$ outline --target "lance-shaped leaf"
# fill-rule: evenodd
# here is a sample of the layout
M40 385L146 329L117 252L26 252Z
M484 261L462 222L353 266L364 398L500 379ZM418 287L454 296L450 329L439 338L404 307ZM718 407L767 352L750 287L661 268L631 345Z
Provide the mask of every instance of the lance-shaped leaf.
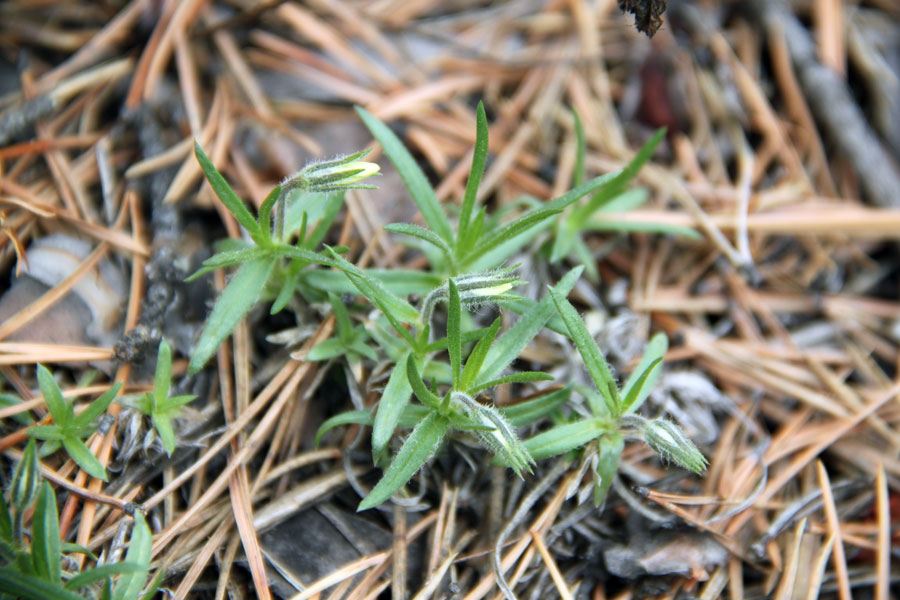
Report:
M571 395L571 384L560 389L544 393L533 399L500 408L501 413L505 416L514 427L521 427L535 422L539 419L551 413L564 405Z
M449 264L453 264L454 259L452 250L446 241L432 231L413 224L405 223L393 223L384 226L384 229L390 232L410 236L425 241L440 250L445 257Z
M34 571L42 578L48 582L57 583L61 580L61 548L59 522L55 494L51 485L45 481L42 485L34 511L32 526L32 559Z
M481 385L495 378L509 365L518 358L521 352L534 338L556 311L552 299L546 295L537 305L535 309L523 315L521 319L491 346L484 360L484 365L475 379L474 384ZM568 294L574 286L583 271L583 267L576 267L563 277L555 288L561 294Z
M524 446L535 460L563 454L581 447L612 429L610 422L605 419L586 419L576 422L557 426L552 429L537 435L525 441Z
M450 224L428 180L416 161L395 134L382 122L366 110L360 107L356 107L356 111L373 136L381 145L385 153L397 169L406 186L429 228L439 235L446 243L453 243L453 234Z
M488 154L488 125L483 103L479 102L476 112L476 139L471 166L459 219L457 242L457 252L459 257L469 251L478 237L469 234L474 231L471 227L472 214L476 203L478 188L482 179Z
M548 381L553 380L552 376L544 372L528 371L515 373L499 378L487 382L478 386L472 388L468 393L475 394L485 389L508 383L531 383L541 381Z
M422 403L434 410L440 410L442 403L440 398L430 390L426 386L419 373L413 356L409 354L406 362L407 378L413 392Z
M637 411L649 395L657 381L662 369L662 361L668 348L668 342L664 333L657 333L650 340L640 362L626 382L621 391L621 401L620 414L629 414Z
M394 329L412 345L415 345L415 341L401 323L413 323L419 320L419 312L407 302L388 291L379 281L340 256L333 249L325 247L331 254L336 266L343 271L364 297L377 306L388 319Z
M200 370L256 302L265 286L276 259L271 257L252 260L244 263L233 276L217 301L190 360L189 373L195 373Z
M598 440L598 450L596 466L594 474L594 503L596 507L602 505L618 469L621 456L624 446L624 439L619 433L613 432L605 435Z
M598 391L603 398L609 415L617 417L620 413L618 409L621 405L617 387L605 359L596 342L589 332L575 309L559 291L551 288L550 294L588 371ZM597 407L592 407L596 413Z
M410 436L403 445L380 481L359 505L358 511L366 510L380 504L388 499L411 479L415 474L438 450L450 426L449 420L445 417L436 412L430 412L414 429Z
M152 533L143 515L139 512L135 512L129 548L125 558L125 562L139 566L138 570L121 576L117 582L112 596L114 600L132 600L137 599L147 580L152 549Z
M453 390L460 390L461 363L462 361L461 324L461 308L459 291L456 284L452 278L448 282L449 289L448 308L448 321L447 328L448 350L451 365L452 383Z
M408 404L412 391L407 375L408 361L413 358L407 350L396 363L380 399L374 421L372 435L372 443L373 459L376 464L380 463L386 455L387 447L399 421L401 413Z
M197 141L195 141L194 148L196 157L209 183L216 195L235 218L248 232L253 240L260 244L264 243L266 239L259 225L241 199L235 193L207 156Z

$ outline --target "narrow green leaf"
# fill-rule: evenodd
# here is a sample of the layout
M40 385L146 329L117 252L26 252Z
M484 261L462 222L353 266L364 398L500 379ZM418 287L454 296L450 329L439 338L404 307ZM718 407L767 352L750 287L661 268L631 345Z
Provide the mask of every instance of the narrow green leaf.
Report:
M176 438L170 417L167 413L154 412L151 416L151 420L159 436L163 446L168 456L171 456L176 447Z
M27 430L27 434L37 439L46 440L54 440L61 441L65 436L61 427L57 425L39 425L31 427Z
M605 359L596 342L589 332L575 309L560 292L551 288L550 295L567 327L570 335L598 391L605 400L610 415L619 416L619 409L620 403L616 385Z
M472 330L462 332L460 338L461 343L465 345L470 343L479 341L489 332L489 328L479 328ZM449 344L448 339L445 337L427 344L424 349L423 354L427 354L447 350Z
M623 233L633 232L662 234L680 236L697 240L703 239L702 235L692 228L685 226L663 223L645 222L625 221L617 220L613 217L600 214L590 219L584 224L584 229L588 231L609 231Z
M229 211L235 218L247 231L253 240L259 243L263 242L263 236L259 225L243 202L235 193L207 156L196 140L194 147L196 157L210 185L215 193Z
M387 290L378 279L371 276L364 270L359 268L332 251L331 253L337 267L344 271L353 281L359 291L369 300L378 306L386 316L391 316L399 322L414 323L419 319L418 311L407 302Z
M267 281L276 258L255 259L243 264L233 276L217 301L190 360L189 373L195 373L199 371L257 301Z
M32 562L36 574L43 579L51 583L59 583L61 579L61 555L59 521L55 494L51 485L45 481L40 490L34 511L32 525Z
M386 125L363 108L357 106L356 111L376 140L381 144L385 153L397 169L406 186L429 228L439 235L446 243L453 243L453 234L450 224L437 198L424 173L415 160L396 135Z
M357 510L362 511L378 505L387 500L407 482L438 450L449 428L449 422L445 417L433 411L418 424L393 460L382 478L373 489L360 504Z
M348 347L353 352L377 362L379 358L377 353L374 348L373 348L366 343L366 336L363 327L361 326L357 328L357 329Z
M605 185L594 194L586 204L573 213L573 218L580 222L586 221L589 216L615 198L624 191L629 182L634 178L642 167L651 157L657 146L666 134L665 128L660 128L642 147L631 161L621 170L614 173L605 181Z
M581 236L579 235L574 237L573 244L573 249L578 261L585 266L585 273L589 281L595 283L599 283L599 272L597 266L597 260Z
M9 488L9 494L10 500L17 513L21 515L29 508L39 492L41 485L41 475L34 438L28 440L21 458L17 464L12 477L12 482ZM4 495L0 491L0 496ZM10 516L7 512L6 517Z
M476 139L470 172L466 187L464 199L460 213L457 240L457 250L460 256L468 251L461 242L467 241L467 235L476 201L478 189L484 173L488 152L488 124L483 104L480 100L476 112Z
M83 600L82 596L61 587L58 582L49 583L34 576L22 573L11 566L2 566L0 570L0 589L6 598L15 598L31 600Z
M573 118L573 122L576 139L576 146L575 165L573 175L573 186L580 186L584 181L584 163L586 152L586 140L582 122L576 110L572 107L571 111Z
M4 493L0 493L0 542L13 542L13 529L12 518L9 507L6 501Z
M531 400L512 405L501 407L500 411L514 427L521 427L533 423L564 405L571 395L571 386L568 385L560 389L539 396Z
M120 563L107 564L85 570L71 578L65 585L65 589L75 591L79 590L114 575L120 575L138 572L142 569L140 566L131 564L126 562L118 562Z
M557 225L549 259L550 263L555 263L569 255L577 237L578 239L578 232L567 225L568 219L558 219Z
M482 206L479 210L471 224L467 229L464 237L462 237L458 247L457 256L460 257L471 252L473 248L481 237L486 221L486 207Z
M537 305L535 309L523 315L521 319L491 346L484 360L484 365L473 383L479 385L494 379L510 364L517 359L521 352L540 331L555 312L555 308L551 296L545 296ZM583 267L577 267L568 272L559 282L554 289L561 294L568 294L574 286L583 271Z
M93 421L102 415L113 401L122 387L122 382L118 382L90 404L86 409L76 416L73 422L74 427L81 428L91 425Z
M197 395L187 394L188 395L169 396L159 405L160 412L174 412L179 408L190 403L197 398Z
M37 365L37 376L40 389L55 424L64 427L67 425L71 412L71 408L64 399L61 391L53 376L49 370L42 365Z
M653 336L649 342L640 362L626 382L621 391L622 399L621 414L629 414L637 411L649 395L657 381L662 369L662 361L668 348L668 341L665 335L660 332Z
M327 360L344 354L347 349L341 340L337 338L330 338L318 343L310 349L305 358L306 360L314 362Z
M336 322L336 326L338 337L344 345L349 344L353 334L353 326L346 306L337 295L329 292L329 299Z
M461 376L460 385L460 389L465 390L469 390L478 375L490 348L496 338L501 326L501 319L497 317L475 346L467 359Z
M271 213L276 201L278 200L281 194L281 187L279 184L269 193L260 206L258 217L258 222L261 233L266 242L271 241L272 229Z
M441 399L430 390L427 387L421 377L415 363L414 357L410 354L407 358L406 365L407 379L413 392L420 401L431 408L436 410L440 408L441 404Z
M304 262L293 260L290 264L285 274L282 284L270 310L271 315L277 314L285 308L297 289L297 286L301 270L306 266Z
M122 575L116 583L113 595L113 600L137 600L146 582L149 570L152 547L152 534L141 512L135 512L134 521L129 548L125 558L125 562L138 566L140 570Z
M328 419L322 423L317 431L314 441L315 448L319 446L322 437L330 430L340 426L351 424L368 425L372 425L373 421L371 410L355 410L338 414Z
M420 239L432 245L441 251L448 263L452 264L454 260L453 253L448 243L432 231L409 223L393 223L384 226L384 229L390 232L409 236Z
M485 238L460 260L465 264L470 264L483 255L504 243L509 241L541 222L561 212L561 209L553 208L539 208L527 212L511 222L500 227Z
M86 445L79 439L72 437L65 437L62 441L63 446L68 454L78 465L83 470L92 477L107 481L107 477L106 472L103 466Z
M624 446L624 440L621 434L614 431L605 435L598 440L598 461L594 476L594 503L596 507L602 505L618 469L621 456Z
M476 394L482 390L507 383L530 383L540 381L548 381L553 380L553 376L542 372L528 371L515 373L486 382L478 386L472 388L469 393Z
M303 247L312 250L317 249L331 229L332 224L344 205L344 191L337 192L328 192L324 194L325 198L321 205L321 210L309 213L309 223L315 223L315 225L308 235L300 237Z
M452 390L460 390L461 360L462 347L461 340L461 308L459 292L455 281L451 278L448 282L449 287L448 308L448 322L447 327L448 349L451 364L452 382Z
M396 363L380 399L374 421L372 435L372 443L373 461L379 465L386 454L388 445L397 426L404 408L408 405L412 390L407 374L408 362L412 355L407 351Z
M82 554L90 558L95 561L97 561L98 557L88 549L86 547L73 543L65 542L61 542L61 551L64 553L69 554L73 553Z
M580 447L610 430L611 426L609 422L603 419L587 419L581 421L557 426L550 430L524 441L524 446L535 460L563 454Z
M419 270L387 269L365 269L368 274L379 281L389 291L400 296L405 296L412 294L424 296L442 284L442 278L436 274ZM358 293L358 289L346 277L341 271L327 270L311 270L300 274L300 280L316 289L338 293Z
M209 272L219 269L243 263L272 254L272 250L268 248L263 248L256 247L244 249L234 250L221 252L204 261L202 267L188 277L185 281L189 282L194 280Z

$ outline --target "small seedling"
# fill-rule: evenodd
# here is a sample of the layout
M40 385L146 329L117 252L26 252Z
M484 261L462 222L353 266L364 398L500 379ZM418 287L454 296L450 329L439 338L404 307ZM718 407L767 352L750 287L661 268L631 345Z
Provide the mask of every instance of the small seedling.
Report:
M170 456L175 451L176 441L172 420L178 418L182 408L195 399L197 395L187 395L169 396L171 389L172 363L172 356L171 349L166 340L162 339L159 344L153 390L135 399L122 401L150 418L161 440L166 453Z
M97 560L88 550L79 545L61 542L56 497L52 486L41 478L34 439L30 439L16 468L10 488L10 502L0 493L0 598L28 598L52 600L82 600L84 594L96 595L113 600L149 600L156 592L157 584L141 595L147 580L152 546L152 534L143 516L135 512L130 546L125 561L85 569L75 575L62 570L64 553L83 553ZM33 509L30 536L23 531L23 516L29 509Z
M37 373L40 388L53 420L52 425L39 425L28 429L28 434L38 439L44 440L39 452L41 458L50 455L62 447L81 469L92 477L106 481L107 477L105 469L82 440L91 435L96 428L93 422L104 413L118 393L121 387L121 383L116 384L93 402L81 414L75 415L73 402L67 402L53 376L47 368L38 364Z
M708 462L696 447L673 423L659 419L648 420L635 414L648 396L659 376L662 360L668 345L664 334L657 334L652 338L638 366L621 390L617 386L602 353L573 306L557 291L550 288L550 294L595 386L584 390L592 416L557 426L526 441L524 445L535 458L544 458L564 454L591 444L591 451L595 452L594 467L594 502L598 505L602 504L619 464L625 436L642 439L665 460L670 460L696 473L702 472Z

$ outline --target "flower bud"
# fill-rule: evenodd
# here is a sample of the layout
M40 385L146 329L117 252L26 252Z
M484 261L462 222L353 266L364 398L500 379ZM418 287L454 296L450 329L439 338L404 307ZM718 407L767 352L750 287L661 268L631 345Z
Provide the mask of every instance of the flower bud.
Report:
M672 461L686 469L698 474L704 471L708 463L704 456L696 446L689 440L678 426L672 422L664 419L654 419L645 423L643 427L643 436L646 443L665 460Z
M453 401L463 409L478 425L485 426L486 429L478 430L477 434L483 444L495 454L503 463L512 468L520 478L525 471L531 473L535 462L516 434L512 426L500 413L495 407L486 406L477 402L466 394L459 392L453 392L451 397Z
M10 493L11 504L19 514L23 513L32 503L38 494L41 480L34 438L30 438L26 446L22 456L14 472Z
M359 183L381 171L379 165L360 160L369 154L370 150L330 160L317 162L308 165L294 175L286 179L281 185L283 194L294 189L299 189L310 192L321 192L352 189L374 189L374 186L366 185Z

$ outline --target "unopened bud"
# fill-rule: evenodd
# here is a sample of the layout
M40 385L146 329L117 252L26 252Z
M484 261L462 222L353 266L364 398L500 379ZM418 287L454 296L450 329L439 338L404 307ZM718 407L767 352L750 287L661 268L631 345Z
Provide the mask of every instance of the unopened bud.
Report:
M504 463L510 467L520 478L525 471L530 473L535 462L516 434L511 424L499 412L496 408L478 403L466 394L459 392L454 392L451 397L477 423L490 429L478 430L477 434L483 444L493 452Z
M643 429L643 436L646 443L665 460L672 461L686 469L698 474L704 471L708 463L705 457L700 451L678 426L672 422L664 419L655 419L645 423Z
M374 186L361 184L362 181L378 173L380 169L378 164L362 161L365 156L369 154L370 150L330 160L310 164L294 175L286 179L282 184L282 194L294 189L299 189L310 192L321 192L352 189L374 189Z

